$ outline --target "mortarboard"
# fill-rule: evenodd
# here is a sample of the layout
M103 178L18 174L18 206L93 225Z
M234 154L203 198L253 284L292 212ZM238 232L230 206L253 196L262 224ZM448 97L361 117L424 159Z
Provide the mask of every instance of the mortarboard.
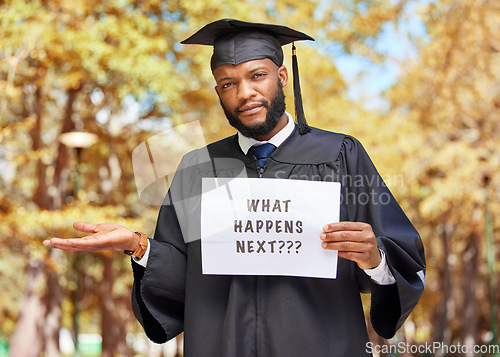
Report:
M214 52L210 62L212 71L218 66L226 64L237 65L247 61L268 58L280 67L283 63L283 52L281 46L301 40L315 40L308 35L285 26L268 24L247 22L231 19L224 19L209 23L187 39L180 43L185 44L209 45L214 47ZM292 64L295 110L299 133L304 134L310 131L303 110L295 47L292 43Z

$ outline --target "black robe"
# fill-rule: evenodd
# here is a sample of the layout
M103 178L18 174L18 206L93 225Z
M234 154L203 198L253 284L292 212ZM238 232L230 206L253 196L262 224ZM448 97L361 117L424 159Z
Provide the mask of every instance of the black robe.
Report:
M382 180L361 144L352 137L313 128L310 133L299 135L296 128L287 140L273 152L267 163L263 177L308 180L337 181L342 183L341 221L365 222L371 224L380 249L384 250L389 267L396 280L395 284L385 286L374 283L354 262L339 258L336 279L270 276L227 276L203 275L201 271L200 236L200 202L202 177L258 177L256 161L250 152L245 156L238 145L237 136L232 136L186 155L180 164L166 200L160 211L146 269L134 263L134 286L132 301L135 315L152 341L162 343L184 331L184 351L186 357L307 356L349 357L370 355L367 351L368 339L360 292L371 292L371 323L380 337L391 338L403 323L419 300L424 288L425 258L421 239Z

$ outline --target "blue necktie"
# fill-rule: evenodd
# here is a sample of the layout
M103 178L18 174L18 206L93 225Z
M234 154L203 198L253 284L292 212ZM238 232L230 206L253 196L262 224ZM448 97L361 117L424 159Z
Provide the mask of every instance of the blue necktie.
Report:
M273 144L267 143L257 146L253 146L249 149L252 154L257 158L257 163L259 168L262 169L265 165L269 156L276 148Z

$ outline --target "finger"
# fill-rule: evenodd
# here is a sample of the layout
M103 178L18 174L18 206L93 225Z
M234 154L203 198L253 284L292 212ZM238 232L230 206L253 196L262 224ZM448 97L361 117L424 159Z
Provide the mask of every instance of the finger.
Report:
M320 235L321 240L329 242L352 241L365 242L375 241L375 237L371 232L367 231L334 231L336 232L322 233Z
M98 227L98 225L85 222L74 222L73 224L73 228L76 230L83 232L90 233L95 233Z
M49 239L51 240L44 240L43 244L50 247L65 250L75 250L75 244L68 239L54 238Z
M49 247L55 248L67 251L95 251L100 249L97 238L91 237L85 237L83 238L71 238L69 239L53 238L44 241L43 244Z
M51 247L51 241L49 240L44 240L42 243L44 246Z
M340 252L365 253L371 254L372 249L373 251L374 244L368 243L364 243L348 241L341 242L322 242L322 248L330 250L336 250Z
M51 238L53 239L43 241L43 245L47 246L48 247L62 250L67 251L72 251L79 250L70 245L66 242L59 241L54 238Z
M361 231L366 229L371 226L368 223L358 222L342 221L344 222L340 222L332 223L328 224L323 227L323 231L326 232L350 231Z
M359 243L353 243L349 242L348 244L340 243L323 243L322 247L327 250L334 250L338 252L338 257L354 261L359 264L367 265L362 262L368 262L371 256L371 252L363 247L358 246Z
M60 245L61 241L63 241L63 239L57 238L52 238L43 241L43 245L49 247L55 247L59 245Z

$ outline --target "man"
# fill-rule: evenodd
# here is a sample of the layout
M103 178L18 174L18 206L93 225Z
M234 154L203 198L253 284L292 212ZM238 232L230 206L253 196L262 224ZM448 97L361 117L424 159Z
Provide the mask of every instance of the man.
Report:
M258 24L226 19L208 25L184 42L215 46L211 65L216 84L215 90L230 124L238 130L238 134L186 155L180 164L166 200L160 211L154 240L112 223L97 225L79 222L74 224L75 229L93 234L85 238L64 240L53 238L44 245L67 250L123 249L134 253L134 286L132 301L135 314L151 340L161 343L184 331L185 356L368 356L367 345L368 339L360 296L360 292L371 292L371 322L376 332L386 338L392 337L420 299L424 286L425 265L422 241L385 185L359 142L354 138L309 127L301 111L300 90L295 86L297 126L285 109L283 89L288 83L288 71L283 65L282 45L293 41L313 39L306 35L282 26ZM205 177L237 177L243 172L246 177L289 178L342 182L341 223L327 223L317 241L324 249L338 250L337 279L326 279L285 276L260 276L204 275L201 270L200 215L201 179ZM294 58L294 81L298 84L296 65ZM270 148L268 153L260 153L262 148Z

